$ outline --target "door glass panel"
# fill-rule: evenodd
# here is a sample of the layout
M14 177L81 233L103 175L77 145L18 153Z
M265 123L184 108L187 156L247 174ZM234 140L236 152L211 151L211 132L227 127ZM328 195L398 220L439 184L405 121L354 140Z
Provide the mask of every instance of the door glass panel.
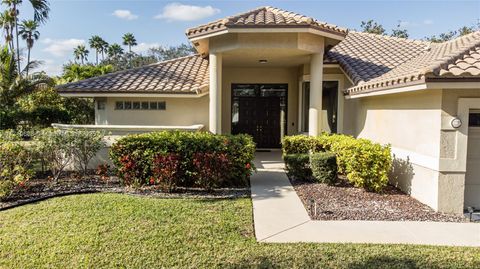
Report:
M469 127L480 127L480 113L470 113L469 116Z

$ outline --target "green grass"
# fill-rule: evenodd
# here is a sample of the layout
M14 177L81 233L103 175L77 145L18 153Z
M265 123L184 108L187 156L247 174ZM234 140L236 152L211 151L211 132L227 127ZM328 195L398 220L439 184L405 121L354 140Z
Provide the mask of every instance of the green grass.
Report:
M480 268L480 250L473 248L411 246L399 245L333 244L261 244L256 242L253 236L251 201L247 199L227 200L157 199L136 197L118 194L89 194L57 198L0 212L0 268L154 268L167 267L198 268L281 267L288 268L311 267L324 268L328 267L355 268L436 268Z

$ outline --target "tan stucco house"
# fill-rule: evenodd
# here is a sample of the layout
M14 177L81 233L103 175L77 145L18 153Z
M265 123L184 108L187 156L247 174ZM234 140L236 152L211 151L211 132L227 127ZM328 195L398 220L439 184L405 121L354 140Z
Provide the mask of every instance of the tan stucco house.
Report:
M271 7L264 7L189 29L185 32L199 54L59 86L58 91L64 96L90 97L96 100L96 126L121 130L138 130L178 128L183 129L204 129L216 133L247 133L253 136L259 148L279 148L282 136L302 133L316 135L323 131L342 133L391 144L395 162L391 180L418 200L439 211L460 213L468 206L480 207L480 31L443 43L434 43L355 32L308 17Z

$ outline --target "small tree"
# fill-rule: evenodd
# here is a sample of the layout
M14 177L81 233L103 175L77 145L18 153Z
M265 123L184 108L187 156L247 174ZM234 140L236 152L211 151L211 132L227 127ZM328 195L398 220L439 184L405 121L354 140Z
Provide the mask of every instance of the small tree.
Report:
M74 160L81 170L84 176L87 174L88 169L88 165L90 161L97 153L101 148L105 146L105 142L103 141L104 133L98 131L76 130L73 136L72 147L72 151Z
M72 160L73 154L73 145L75 137L75 131L67 131L52 129L43 129L36 138L38 143L39 151L43 159L47 164L52 174L53 179L56 183L63 172L67 166Z
M370 20L366 21L362 21L361 24L362 32L370 33L375 34L384 35L386 32L385 28L380 24L379 24L373 20Z

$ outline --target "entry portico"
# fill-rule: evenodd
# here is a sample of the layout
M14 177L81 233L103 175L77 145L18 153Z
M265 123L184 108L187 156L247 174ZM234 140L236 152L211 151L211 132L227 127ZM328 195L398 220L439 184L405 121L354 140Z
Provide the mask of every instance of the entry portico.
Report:
M209 130L214 133L230 133L232 129L222 125L222 118L231 116L221 112L229 111L221 107L229 104L221 96L231 94L231 85L225 84L223 78L227 72L238 72L242 68L275 69L290 68L308 65L307 70L310 70L310 85L308 111L308 135L318 135L322 129L322 98L324 53L326 48L331 48L346 37L346 30L335 26L313 20L307 17L270 7L266 7L187 30L187 35L201 55L208 56L210 64L209 69L210 86L209 93ZM291 99L298 99L298 91L288 98ZM287 128L296 122L290 119L286 124ZM248 84L255 81L243 81ZM269 81L275 83L280 83L280 81ZM280 122L280 126L284 126L284 122ZM263 83L268 82L267 77Z

